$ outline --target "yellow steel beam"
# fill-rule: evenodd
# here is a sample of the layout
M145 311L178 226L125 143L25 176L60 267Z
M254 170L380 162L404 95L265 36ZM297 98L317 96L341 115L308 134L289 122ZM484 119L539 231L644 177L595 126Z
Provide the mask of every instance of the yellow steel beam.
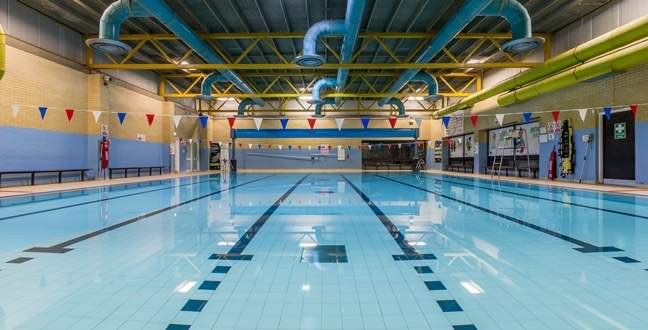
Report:
M321 96L324 97L359 98L374 98L387 97L387 96L400 98L414 96L427 96L427 94L421 93L394 93L396 94L388 93L331 93ZM296 93L260 93L252 94L230 93L222 93L214 96L221 97L244 98L297 98L304 94ZM197 93L184 93L180 92L178 93L165 93L160 96L171 98L193 98L201 95ZM465 97L471 95L471 93L446 93L442 92L438 95L452 97Z
M398 69L402 70L407 69L466 69L470 68L481 69L512 68L529 68L537 66L542 63L528 62L503 63L327 63L317 68L320 69L337 69L344 68L352 70L357 69L365 70ZM282 70L302 70L303 68L296 64L267 63L257 64L168 64L161 63L153 64L118 64L114 63L100 64L89 64L89 69L107 69L130 70L165 70L169 71L176 70L219 70L223 69L230 70L269 70L273 69Z
M278 72L242 73L241 77L279 77L277 76L286 77L320 76L326 73L321 71L315 72L310 70L306 72ZM394 77L399 75L399 72L394 71L392 72L352 72L348 75L352 76L375 77ZM204 77L208 74L198 73L179 73L177 74L162 74L161 78L187 78ZM453 72L447 72L445 73L434 73L435 76L454 77L478 77L479 73ZM330 70L331 77L335 74L335 70Z

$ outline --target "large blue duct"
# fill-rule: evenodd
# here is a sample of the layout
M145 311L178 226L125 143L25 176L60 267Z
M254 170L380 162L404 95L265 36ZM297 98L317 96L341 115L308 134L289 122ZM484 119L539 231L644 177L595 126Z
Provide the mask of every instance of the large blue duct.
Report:
M135 17L154 17L191 48L208 63L223 64L222 59L213 52L191 29L163 0L116 0L103 13L100 22L99 37L86 40L87 45L100 52L121 54L130 51L131 47L119 40L120 29L123 22L127 19ZM241 92L253 94L254 92L237 74L230 70L219 70L223 77L234 84ZM256 104L263 105L264 101L259 98L254 98Z
M438 82L434 76L424 71L420 71L410 80L415 81L426 83L428 87L428 96L425 97L425 99L430 101L434 101L440 98L438 91Z
M325 87L333 88L337 86L337 83L335 79L331 78L322 78L316 82L313 86L312 91L312 99L308 101L309 103L313 104L317 104L324 103L324 101L321 97L321 93L322 89L327 88Z
M405 109L403 102L400 99L396 98L392 98L386 102L385 101L385 105L393 105L397 107L399 117L404 117L406 116Z
M322 107L326 105L331 105L335 104L335 103L334 99L330 98L327 98L321 103L316 104L315 108L315 112L314 116L317 117L322 117Z
M239 103L237 115L239 117L245 117L245 110L248 109L246 108L255 104L254 100L249 98L243 100Z
M501 16L508 20L512 28L517 30L513 32L514 40L508 42L505 51L517 51L528 50L541 44L528 39L528 34L530 34L530 19L524 7L515 0L466 0L462 5L457 12L442 28L435 37L416 59L414 63L428 63L459 33L476 17L480 15L490 16L494 15ZM394 94L398 93L421 69L409 69L402 72L399 78L388 89L387 93ZM382 106L392 97L384 97L379 100L378 104ZM520 36L525 36L520 40L514 38Z
M366 3L366 0L348 0L347 7L344 21L338 20L321 21L310 27L305 36L303 43L303 54L295 60L298 65L309 67L315 67L324 64L324 57L316 53L316 49L317 43L320 37L331 35L344 35L340 57L342 63L348 63L351 59L356 42ZM336 86L338 92L342 92L348 79L348 69L339 69L337 73ZM320 98L313 95L313 100L320 100L317 102L322 102ZM340 98L336 98L336 103L340 102Z
M220 72L213 72L206 76L201 85L201 94L197 97L206 101L213 99L212 92L212 87L214 83L219 82L227 82L228 80L221 75Z

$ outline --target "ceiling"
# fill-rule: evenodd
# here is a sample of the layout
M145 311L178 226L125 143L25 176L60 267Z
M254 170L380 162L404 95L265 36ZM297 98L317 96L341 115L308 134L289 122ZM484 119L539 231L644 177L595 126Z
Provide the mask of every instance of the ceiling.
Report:
M326 19L344 19L346 0L192 0L166 1L197 33L265 33L296 32L303 34L313 23ZM463 1L447 0L368 0L360 32L422 33L437 31L455 12ZM252 46L254 39L249 38L211 39L211 46L220 49L224 55L233 60L250 49L239 63L281 63L281 56L290 63L302 49L302 38L274 38L266 42L257 42ZM552 33L606 4L609 0L519 0L529 11L535 33ZM19 0L27 5L83 34L89 35L98 34L98 23L102 12L113 1L109 0L73 0L61 1L39 0ZM306 87L315 78L314 74L334 76L335 70L293 70L289 72L280 70L246 70L242 75L246 81L258 90L278 93L289 92ZM375 40L369 40L356 58L355 63L392 63L396 61L407 62L414 55L416 47L427 42L422 38L383 38L382 43L391 50L391 54ZM479 43L479 39L455 39L446 47L450 54L442 52L431 62L452 62L453 58L468 61L468 57L500 61L499 50L490 42ZM398 69L364 69L351 71L352 76L370 73L364 81L359 79L351 80L348 92L362 93L384 90L398 73ZM127 21L122 28L122 35L169 33L153 18L135 18ZM478 17L463 32L480 33L509 32L508 24L500 18ZM134 63L169 63L149 42L130 61ZM158 44L172 58L181 58L188 49L181 41L163 40ZM192 84L192 78L175 77L173 82L184 89ZM470 80L470 77L452 77L447 79L449 84L460 86ZM337 63L335 56L320 43L320 53L326 53L327 63ZM339 52L341 38L330 38L326 40L332 49ZM192 54L184 59L190 63L203 63L202 59ZM273 75L292 73L273 85ZM186 70L164 71L158 70L159 74L186 73ZM453 87L440 83L440 92L449 92ZM452 69L430 70L433 74L450 73ZM199 84L189 89L196 93ZM356 51L363 46L359 40ZM129 41L134 48L137 41Z

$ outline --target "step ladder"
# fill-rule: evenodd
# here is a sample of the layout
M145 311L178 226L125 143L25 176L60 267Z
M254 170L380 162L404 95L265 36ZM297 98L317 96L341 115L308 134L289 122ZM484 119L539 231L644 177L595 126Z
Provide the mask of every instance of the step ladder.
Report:
M523 129L515 129L505 133L504 139L501 139L495 149L494 159L493 160L491 174L492 179L495 175L495 170L497 166L497 177L499 181L501 174L501 170L506 150L513 150L513 155L514 171L518 172L517 150L521 147L516 143L520 139L524 140L523 151L527 161L526 163L529 177L531 177L531 173L530 158L529 154L527 132ZM499 155L499 161L497 160Z

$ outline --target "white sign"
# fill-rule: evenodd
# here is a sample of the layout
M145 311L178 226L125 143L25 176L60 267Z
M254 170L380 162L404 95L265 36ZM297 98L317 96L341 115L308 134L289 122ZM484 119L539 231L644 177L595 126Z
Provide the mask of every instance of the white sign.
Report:
M105 137L107 137L109 136L109 132L108 125L102 124L101 129L101 135Z
M137 136L137 141L144 142L146 141L146 135L144 134L138 133Z
M345 148L338 148L337 153L337 159L338 161L342 161L346 160Z

